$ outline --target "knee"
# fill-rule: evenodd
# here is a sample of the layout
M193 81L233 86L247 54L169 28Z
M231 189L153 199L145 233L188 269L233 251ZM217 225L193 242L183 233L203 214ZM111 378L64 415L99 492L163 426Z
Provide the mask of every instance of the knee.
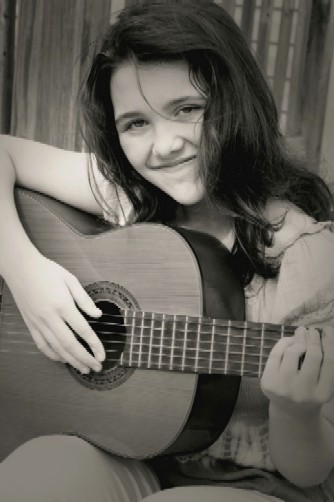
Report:
M44 502L51 499L58 502L66 501L95 502L112 502L128 500L140 500L147 495L157 490L158 486L154 476L146 466L138 461L118 458L103 452L89 443L75 436L68 436L56 435L37 438L27 442L12 453L0 466L0 501L15 502L22 500L26 502Z
M55 436L38 437L25 443L10 454L0 465L0 500L13 501L21 500L38 502L48 500L52 493L53 500L65 500L67 495L80 486L86 485L89 466L88 455L83 455L88 444L78 438L70 436Z
M149 496L142 501L145 502L199 502L205 500L205 495L210 502L211 502L211 498L206 496L208 494L203 494L201 488L203 487L194 486L182 487L172 488L161 491Z

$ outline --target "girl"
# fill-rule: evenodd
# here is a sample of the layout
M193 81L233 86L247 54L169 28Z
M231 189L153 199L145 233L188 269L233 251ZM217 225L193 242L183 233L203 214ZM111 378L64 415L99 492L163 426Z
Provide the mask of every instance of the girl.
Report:
M293 337L281 339L272 350L261 381L243 379L235 411L226 430L208 450L196 455L148 463L112 457L78 438L61 436L39 438L24 444L3 461L0 471L0 500L132 501L214 501L332 500L327 483L322 484L334 466L334 418L331 401L334 393L334 330L331 326L334 309L334 238L331 220L333 199L325 183L290 156L277 124L277 114L271 93L237 26L222 8L211 3L143 2L122 12L117 22L109 29L92 64L82 97L85 136L90 154L69 152L18 138L1 138L1 242L0 271L8 285L37 346L48 358L69 363L82 372L100 371L104 356L103 346L78 309L96 318L101 314L74 276L39 253L27 237L18 219L11 191L15 184L53 196L78 208L99 215L120 226L140 221L156 221L201 230L215 236L230 250L245 290L247 320L324 326L321 332L314 328L298 328ZM91 346L93 356L73 336L72 329ZM160 491L161 482L171 489Z

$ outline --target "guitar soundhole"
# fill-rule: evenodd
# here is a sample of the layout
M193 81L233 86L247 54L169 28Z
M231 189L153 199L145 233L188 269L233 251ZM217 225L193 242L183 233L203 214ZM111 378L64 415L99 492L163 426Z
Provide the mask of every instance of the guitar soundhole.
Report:
M117 284L103 281L101 282L92 284L86 287L86 290L90 295L99 309L103 312L100 318L95 319L84 315L94 331L100 339L105 349L106 357L102 364L102 370L98 372L91 371L88 375L82 374L73 367L68 365L68 369L79 382L86 387L97 390L106 390L114 388L125 382L133 373L134 369L119 366L119 361L125 347L128 336L120 308L140 308L134 297L124 288ZM83 339L77 338L90 353L92 353L91 349Z
M103 300L105 301L95 301L97 307L101 309L103 313L101 317L96 320L89 319L88 321L91 326L103 344L106 354L106 358L103 364L103 371L108 371L117 367L121 355L124 349L126 341L126 330L124 324L124 320L121 314L119 307L115 304L109 301ZM87 350L91 352L91 349L82 341Z

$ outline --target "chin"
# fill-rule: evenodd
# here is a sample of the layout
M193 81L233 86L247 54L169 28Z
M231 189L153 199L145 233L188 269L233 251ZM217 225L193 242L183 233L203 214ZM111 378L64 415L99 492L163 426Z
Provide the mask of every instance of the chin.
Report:
M202 201L205 197L205 193L204 190L186 190L181 194L177 194L171 195L177 203L178 203L185 206L191 206L197 204Z
M192 195L190 194L186 196L177 198L175 200L180 204L186 206L192 206L197 204L201 202L204 198L204 194L200 193L202 194L194 194Z

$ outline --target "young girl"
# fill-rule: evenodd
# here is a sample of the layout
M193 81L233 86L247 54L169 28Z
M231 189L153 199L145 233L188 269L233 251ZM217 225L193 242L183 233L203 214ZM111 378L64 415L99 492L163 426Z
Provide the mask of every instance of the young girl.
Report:
M324 182L292 158L278 129L276 108L266 82L235 23L221 7L211 3L145 2L123 11L116 23L110 27L92 64L82 97L85 135L90 154L72 152L13 137L1 138L1 240L0 269L38 348L51 359L69 363L82 372L100 371L105 349L78 309L98 319L100 312L74 276L39 253L27 237L18 219L12 194L14 184L39 191L122 226L141 221L154 221L200 230L215 236L230 250L245 291L247 320L323 327L320 329L299 327L293 337L282 338L271 352L261 380L243 378L236 408L226 430L208 450L195 455L148 463L113 456L78 438L64 436L42 437L24 444L5 459L0 468L0 499L4 501L139 501L272 501L333 500L329 474L334 466L334 331L333 327L334 297L334 238L331 220L333 200ZM72 329L91 346L93 356L75 339ZM164 491L154 470L164 477Z

